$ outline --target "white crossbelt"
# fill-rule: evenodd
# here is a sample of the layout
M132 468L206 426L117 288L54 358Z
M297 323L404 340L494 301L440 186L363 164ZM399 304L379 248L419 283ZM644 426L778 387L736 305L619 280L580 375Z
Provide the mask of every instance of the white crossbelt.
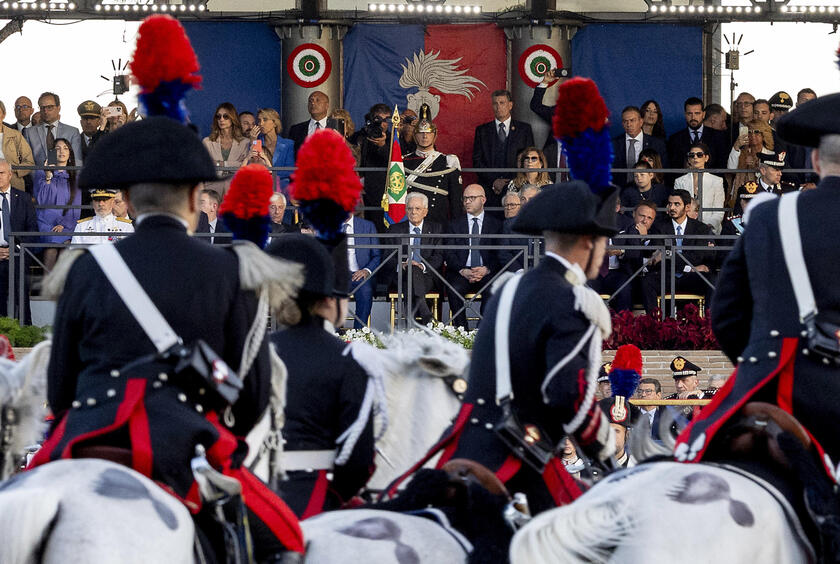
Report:
M509 338L510 322L513 302L518 285L522 277L521 273L512 277L504 286L499 300L499 304L496 315L496 321L494 329L496 352L495 356L496 366L496 401L499 405L505 399L512 399L513 395L511 383L510 370Z
M797 210L797 203L800 192L793 192L784 195L780 198L778 212L778 220L783 253L799 310L800 322L811 316L815 316L818 312L810 280L804 259Z
M336 454L334 450L315 450L307 451L283 451L281 459L281 468L285 471L297 471L332 470L334 465Z

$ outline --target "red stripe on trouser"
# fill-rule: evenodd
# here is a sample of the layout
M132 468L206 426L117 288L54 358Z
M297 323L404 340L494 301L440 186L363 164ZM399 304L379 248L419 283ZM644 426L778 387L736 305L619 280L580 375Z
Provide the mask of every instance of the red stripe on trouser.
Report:
M779 375L777 386L777 396L776 400L779 407L789 414L793 414L793 397L794 375L794 370L795 358L784 365Z
M305 550L303 535L297 518L288 506L255 476L245 469L236 469L224 473L236 479L242 484L243 500L247 507L262 521L288 550L301 553Z
M66 430L67 418L67 413L63 418L51 435L33 457L28 466L27 469L33 468L51 461L51 456L56 447L61 441Z
M569 504L582 495L582 491L560 461L556 458L552 458L544 470L542 476L555 502L559 506Z
M137 401L128 419L128 423L132 455L132 465L135 470L146 476L151 476L153 467L153 453L148 418L143 400L145 393L146 382L142 380L130 380L126 387L126 396L137 396Z
M322 512L323 510L329 485L327 477L327 471L323 469L318 471L318 475L307 506L301 518L306 519Z
M509 455L500 468L494 473L501 482L505 483L511 479L520 469L522 465L522 461L514 455Z

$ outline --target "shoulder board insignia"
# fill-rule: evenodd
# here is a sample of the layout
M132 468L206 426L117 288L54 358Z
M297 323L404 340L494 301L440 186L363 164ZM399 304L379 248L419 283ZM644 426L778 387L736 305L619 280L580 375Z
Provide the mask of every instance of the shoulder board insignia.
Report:
M130 224L134 222L133 221L129 219L117 217L115 217L116 220L122 222Z
M77 223L83 223L89 221L90 221L95 217L93 216L85 218L84 218L77 220Z

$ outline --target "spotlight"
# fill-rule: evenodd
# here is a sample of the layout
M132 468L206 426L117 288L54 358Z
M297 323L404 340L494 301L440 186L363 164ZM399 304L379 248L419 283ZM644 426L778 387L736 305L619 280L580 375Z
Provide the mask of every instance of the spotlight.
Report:
M731 6L727 6L726 9L726 13L731 14L733 11L733 7Z
M692 13L691 14L695 13L696 9L697 8L693 5L689 5L691 6L688 6L688 13Z
M821 13L825 13L826 11L826 7L824 6L819 6L818 11Z
M72 2L68 4L68 9L71 10L75 10L76 8L76 7L75 3L72 3Z
M406 8L404 4L401 4L397 6L397 11L401 13L403 13L404 12Z
M9 9L10 5L8 2L3 2L2 4L2 8L5 10Z
M138 5L133 5L132 7L132 11L137 12L141 9L140 8Z
M455 6L454 9L454 13L459 14L462 12L462 7L460 6Z
M194 4L190 4L188 8L189 11L194 12L196 10L196 6Z
M658 10L658 6L654 5L651 5L649 9L650 12L652 13L656 13Z
M104 10L107 12L111 11L111 6L109 5L104 5Z
M443 6L442 6L438 4L438 5L435 6L435 12L438 13L442 13L443 11Z
M158 9L158 5L154 4L151 6L151 10L154 12L157 12L159 8Z
M94 10L97 11L97 12L102 10L102 6L100 4L96 4L98 5L95 5Z
M199 4L198 9L198 11L202 12L206 10L206 8L204 4Z
M670 6L669 7L669 12L674 13L677 11L677 7L672 5Z
M452 7L448 5L447 4L444 8L445 13L450 14L452 13Z
M816 11L816 7L814 6L810 6L809 5L808 10L811 13L815 13Z
M682 5L678 7L678 12L681 13L685 13L686 11L686 6Z
M382 3L380 3L379 6L379 11L383 12L386 11L386 5Z
M409 4L407 7L408 12L411 13L415 11L415 7L413 4Z
M391 12L395 12L396 10L396 6L393 4L389 4L388 7L388 11Z
M735 9L735 12L739 14L742 13L743 9L741 6L737 6Z
M700 13L704 13L705 11L705 7L704 5L700 5L697 7L697 11Z

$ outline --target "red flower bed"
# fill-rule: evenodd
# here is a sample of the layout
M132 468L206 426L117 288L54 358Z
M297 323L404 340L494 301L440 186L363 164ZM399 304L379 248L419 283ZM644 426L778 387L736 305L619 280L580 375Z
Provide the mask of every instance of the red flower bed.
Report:
M693 304L687 304L683 309L678 310L676 318L667 317L661 321L658 309L653 316L647 315L634 316L630 311L614 313L612 319L613 334L604 344L604 349L613 350L624 344L633 344L643 350L715 350L720 348L712 332L710 317L700 317L698 307Z

